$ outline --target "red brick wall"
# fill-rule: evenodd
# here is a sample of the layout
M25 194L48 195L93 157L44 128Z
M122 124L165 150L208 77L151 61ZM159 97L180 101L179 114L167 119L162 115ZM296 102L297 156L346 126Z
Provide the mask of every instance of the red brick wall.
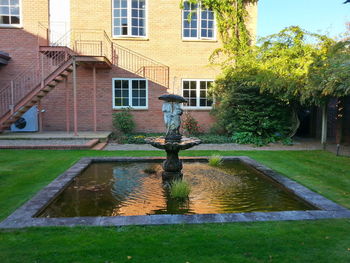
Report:
M98 69L96 74L97 92L97 129L101 131L112 130L112 113L117 111L112 109L112 78L138 78L138 76L119 68L114 67L112 70ZM161 110L162 102L158 99L159 95L166 93L166 88L149 81L148 90L148 110L133 110L132 112L136 125L136 132L164 132L163 115ZM78 131L93 131L93 78L91 69L80 66L77 72L78 120ZM61 83L42 100L42 105L45 112L43 115L43 129L49 131L62 131L66 130L66 105L65 101L66 95L65 85ZM207 131L213 122L213 120L209 115L209 111L191 111L192 115L198 120L202 128ZM73 131L73 103L72 76L68 78L69 102L69 108L70 130Z
M33 68L37 62L38 46L38 35L43 38L46 32L39 29L39 22L47 25L48 17L48 0L22 0L22 27L18 28L0 28L0 50L9 53L11 57L9 64L0 68L0 88L6 85L18 74L28 69Z

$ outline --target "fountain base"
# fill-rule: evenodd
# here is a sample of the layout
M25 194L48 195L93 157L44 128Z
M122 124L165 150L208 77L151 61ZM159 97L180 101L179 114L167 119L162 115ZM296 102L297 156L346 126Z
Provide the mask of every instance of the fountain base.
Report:
M180 140L176 141L168 141L167 138L161 137L150 137L145 139L147 143L151 144L152 146L156 148L165 150L167 154L167 159L163 163L163 167L164 171L162 175L164 179L169 180L178 179L182 179L182 162L179 158L178 154L180 150L185 150L193 147L200 144L201 140L194 138L188 138L184 137Z

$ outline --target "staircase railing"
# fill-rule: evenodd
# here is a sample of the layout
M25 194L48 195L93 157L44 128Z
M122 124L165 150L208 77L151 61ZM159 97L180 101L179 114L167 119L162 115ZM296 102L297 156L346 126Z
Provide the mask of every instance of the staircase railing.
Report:
M168 87L169 71L169 67L161 63L113 42L106 33L104 30L71 30L64 35L55 45L60 45L63 43L68 43L69 47L76 53L85 56L105 56L112 64L146 78L150 79L150 80L162 85Z
M52 52L48 51L43 53L39 53L39 63L37 59L33 61L31 67L17 75L7 86L0 90L0 117L3 116L11 110L13 115L15 106L19 102L32 91L37 87L43 83L46 78L65 62L70 59L70 55L64 50L59 52Z
M103 30L72 30L63 35L59 40L54 43L49 43L49 39L50 32L46 27L39 23L38 36L38 45L44 45L56 47L68 47L78 55L89 56L102 56L107 58L112 64L141 76L166 87L169 87L169 67L134 51L113 42ZM68 60L71 56L68 51L63 48L55 51L49 50L38 54L39 58L32 62L30 68L20 73L6 86L0 90L0 117L13 110L16 104L20 101L41 83L62 64Z

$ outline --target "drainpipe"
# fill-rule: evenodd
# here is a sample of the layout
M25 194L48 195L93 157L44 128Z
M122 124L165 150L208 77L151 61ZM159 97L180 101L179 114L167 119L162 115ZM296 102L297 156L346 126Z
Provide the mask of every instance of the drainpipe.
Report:
M324 103L322 107L322 128L321 143L323 146L324 151L326 149L327 135L327 103Z
M96 67L94 63L93 68L93 123L94 127L93 127L95 134L97 131L97 113L96 96Z
M76 77L77 79L76 66L76 58L77 57L73 56L73 98L74 116L74 136L78 136L78 125L77 108L77 84Z

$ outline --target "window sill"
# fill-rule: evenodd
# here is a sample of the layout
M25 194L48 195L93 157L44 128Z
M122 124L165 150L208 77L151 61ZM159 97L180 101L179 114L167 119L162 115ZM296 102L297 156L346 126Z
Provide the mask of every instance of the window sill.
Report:
M112 40L121 40L136 41L149 41L149 38L143 37L112 37Z
M148 107L139 108L125 107L113 107L112 109L115 111L129 109L131 111L147 111L148 109Z
M8 25L0 24L0 28L3 29L23 29L23 26L21 25Z
M183 107L183 110L194 111L208 111L212 110L212 107Z
M212 39L182 39L182 42L203 42L216 43L219 41L215 39L210 40Z

